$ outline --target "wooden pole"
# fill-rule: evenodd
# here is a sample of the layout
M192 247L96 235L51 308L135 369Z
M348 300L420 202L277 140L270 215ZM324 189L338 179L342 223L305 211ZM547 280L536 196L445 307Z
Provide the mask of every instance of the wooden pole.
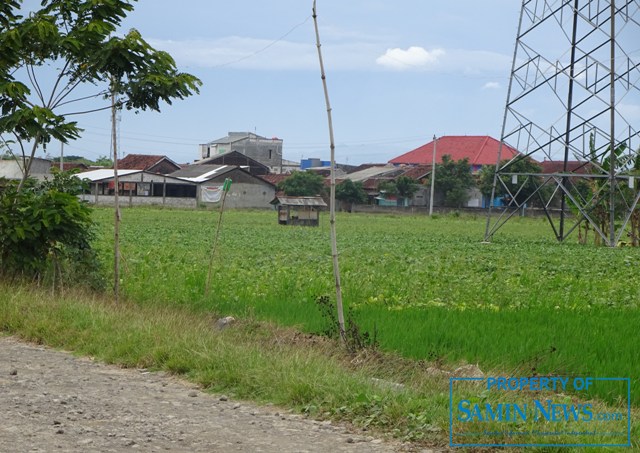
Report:
M117 130L116 126L117 114L115 88L113 86L111 97L112 104L111 107L112 137L113 160L114 178L114 204L115 208L114 225L114 299L116 304L119 304L120 258L119 235L120 220L119 193L118 162L117 141Z
M437 139L434 134L433 141L432 167L430 191L429 217L431 217L433 213L434 194L435 188L436 162L435 164L436 158L436 153Z
M328 123L330 139L331 163L330 209L330 226L333 266L336 292L336 300L340 333L342 341L346 344L346 335L340 276L336 235L335 208L335 146L332 122L332 110L330 104L322 55L316 9L316 0L313 3L312 14L314 22L318 55L327 111Z

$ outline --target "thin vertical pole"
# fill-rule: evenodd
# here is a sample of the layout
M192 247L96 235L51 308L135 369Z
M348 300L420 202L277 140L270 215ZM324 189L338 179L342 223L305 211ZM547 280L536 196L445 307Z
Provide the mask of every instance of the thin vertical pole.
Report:
M112 103L111 108L112 136L113 158L114 180L114 204L115 208L114 227L114 292L115 304L119 303L120 259L119 234L120 221L119 190L118 165L117 139L116 120L116 100L115 87L112 87L111 99Z
M611 25L610 48L611 53L610 70L610 149L609 192L609 224L609 243L610 247L615 247L616 243L615 238L615 170L616 166L615 139L615 105L616 101L615 92L615 79L616 47L615 34L616 26L615 21L616 15L615 0L611 0Z
M323 62L316 10L316 0L313 3L312 14L314 21L317 48L325 98L327 112L329 133L330 137L331 169L330 202L330 227L333 265L336 294L336 300L340 333L342 341L346 344L346 335L341 286L337 246L335 218L335 146L332 120L331 109Z
M219 216L214 240L211 253L206 284L205 289L205 296L209 296L210 285L212 273L213 263L214 258L217 247L220 232L221 228L224 209L225 202L228 189L231 183L231 179L225 179L222 190L223 190L222 198L219 212Z
M436 164L436 153L437 139L434 134L433 141L432 167L431 178L430 193L429 216L431 217L433 213L434 195L435 186Z
M61 145L60 150L60 156L59 167L60 171L63 171L64 167L63 165L64 159L64 142L61 141L60 144Z

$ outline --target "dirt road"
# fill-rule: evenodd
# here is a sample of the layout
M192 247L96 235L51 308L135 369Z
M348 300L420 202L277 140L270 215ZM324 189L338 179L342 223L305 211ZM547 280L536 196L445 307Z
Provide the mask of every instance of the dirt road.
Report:
M0 337L0 452L121 452L134 450L154 452L169 451L192 452L386 452L403 450L402 446L350 432L342 426L310 420L272 407L260 407L250 404L204 393L186 383L161 373L121 369L46 348L23 343L11 338Z

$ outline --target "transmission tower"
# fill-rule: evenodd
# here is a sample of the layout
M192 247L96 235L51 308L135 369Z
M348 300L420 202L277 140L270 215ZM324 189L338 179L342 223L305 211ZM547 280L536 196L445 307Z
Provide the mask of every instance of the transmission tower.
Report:
M640 63L640 0L523 0L522 4L501 135L501 147L510 146L522 153L509 161L502 161L498 158L484 240L488 241L508 220L526 207L534 205L543 209L557 239L562 241L575 231L591 231L607 245L616 246L625 233L637 236L633 227L640 219L637 210L640 193L636 178L640 176ZM522 160L533 160L549 171L522 171Z

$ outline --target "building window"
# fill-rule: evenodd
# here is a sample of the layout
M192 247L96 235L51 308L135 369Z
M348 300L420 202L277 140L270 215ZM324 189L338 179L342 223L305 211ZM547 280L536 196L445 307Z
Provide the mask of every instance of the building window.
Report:
M269 157L267 158L272 159L272 150L270 149L268 151L269 153Z

